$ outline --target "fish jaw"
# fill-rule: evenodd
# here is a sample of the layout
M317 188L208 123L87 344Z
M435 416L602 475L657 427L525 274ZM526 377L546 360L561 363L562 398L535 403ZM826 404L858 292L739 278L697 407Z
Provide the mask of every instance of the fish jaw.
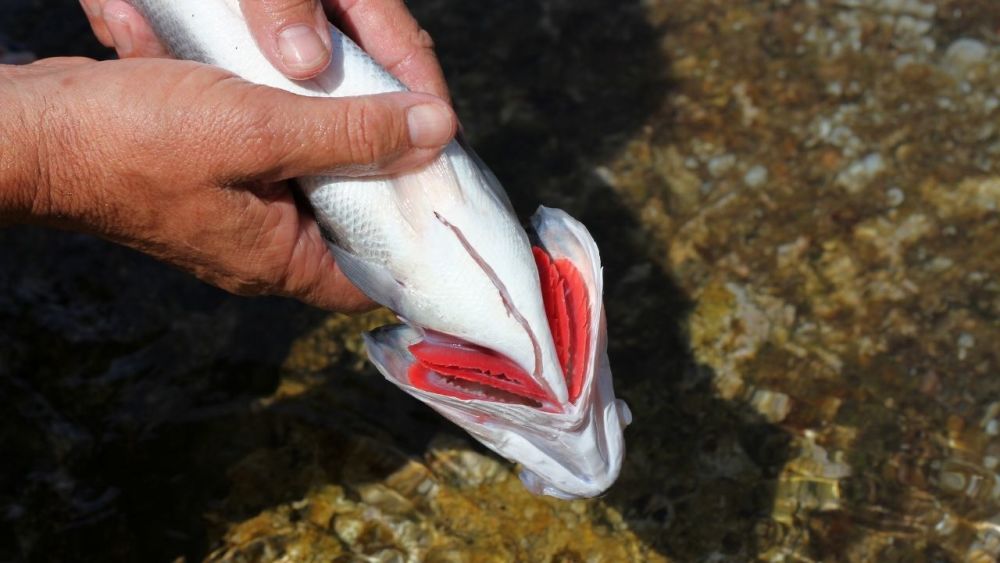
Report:
M521 480L531 492L562 498L585 498L599 495L612 485L619 473L624 455L623 429L632 419L625 402L615 399L607 353L606 327L601 302L601 271L596 246L584 227L562 211L542 207L532 220L538 240L535 253L542 252L553 262L568 261L578 272L586 293L587 319L578 323L589 328L586 334L573 339L587 344L576 348L573 360L582 373L575 397L566 370L559 376L567 379L568 395L561 399L545 394L541 387L524 380L528 373L509 373L498 381L495 374L516 369L505 366L503 356L456 338L405 324L385 327L364 335L370 359L387 379L454 422L498 454L522 464Z

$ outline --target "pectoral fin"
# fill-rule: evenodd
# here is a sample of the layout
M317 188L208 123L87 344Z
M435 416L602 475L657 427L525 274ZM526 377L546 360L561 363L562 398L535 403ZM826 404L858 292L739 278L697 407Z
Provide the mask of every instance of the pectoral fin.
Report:
M327 244L338 266L351 282L370 298L380 304L394 311L398 311L401 294L406 289L404 284L395 278L387 268L379 264L361 258L333 244Z

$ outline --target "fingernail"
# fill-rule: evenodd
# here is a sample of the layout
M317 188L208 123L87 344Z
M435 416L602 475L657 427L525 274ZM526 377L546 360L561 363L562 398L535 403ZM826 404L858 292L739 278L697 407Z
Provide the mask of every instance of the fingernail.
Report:
M131 31L127 19L127 15L122 13L114 13L110 11L105 11L103 15L105 23L120 57L125 57L131 54L133 47Z
M412 145L419 148L431 148L443 145L450 141L453 134L452 118L450 112L439 104L421 104L411 107L407 112L407 120L410 140Z
M306 25L293 25L281 31L278 36L278 46L281 59L284 64L289 70L298 71L312 71L322 66L329 55L329 50L313 27Z

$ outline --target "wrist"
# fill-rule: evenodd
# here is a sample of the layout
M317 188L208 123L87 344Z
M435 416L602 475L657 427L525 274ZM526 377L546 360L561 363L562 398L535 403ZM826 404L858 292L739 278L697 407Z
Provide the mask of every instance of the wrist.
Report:
M31 218L39 198L42 177L40 147L40 120L36 118L38 113L21 90L14 77L4 67L0 67L0 97L5 108L0 114L0 224L28 222Z

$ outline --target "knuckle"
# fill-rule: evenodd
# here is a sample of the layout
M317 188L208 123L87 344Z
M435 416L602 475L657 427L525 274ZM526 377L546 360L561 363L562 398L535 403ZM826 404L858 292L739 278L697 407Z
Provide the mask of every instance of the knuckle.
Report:
M434 42L429 32L416 26L405 38L406 49L388 64L387 69L391 72L398 72L404 70L415 62L428 55L433 56Z
M387 119L386 112L380 110L377 105L364 100L353 100L347 106L345 113L345 140L351 161L360 164L376 164L390 149L391 142L387 133L391 127L391 119Z
M433 39L429 32L422 28L418 28L416 35L416 38L414 44L420 48L426 50L433 50L435 46L434 40Z
M265 108L258 108L253 111L247 112L238 128L230 134L234 136L238 136L246 149L250 153L249 157L254 160L258 160L263 155L267 153L271 147L279 146L285 141L284 137L277 129L271 112Z
M244 93L244 102L232 104L229 108L221 108L215 114L213 126L214 130L204 137L208 140L214 140L215 146L205 147L214 154L218 153L220 145L234 152L220 155L218 160L223 169L219 171L232 182L246 182L275 173L276 162L273 156L281 153L288 144L288 135L280 126L280 121L275 118L272 104L259 102L262 98L253 94L257 89L253 88ZM194 122L190 126L202 131L206 128L204 123Z
M314 0L260 0L256 2L250 2L249 4L265 15L279 27L298 19L307 18L311 18L313 13Z

